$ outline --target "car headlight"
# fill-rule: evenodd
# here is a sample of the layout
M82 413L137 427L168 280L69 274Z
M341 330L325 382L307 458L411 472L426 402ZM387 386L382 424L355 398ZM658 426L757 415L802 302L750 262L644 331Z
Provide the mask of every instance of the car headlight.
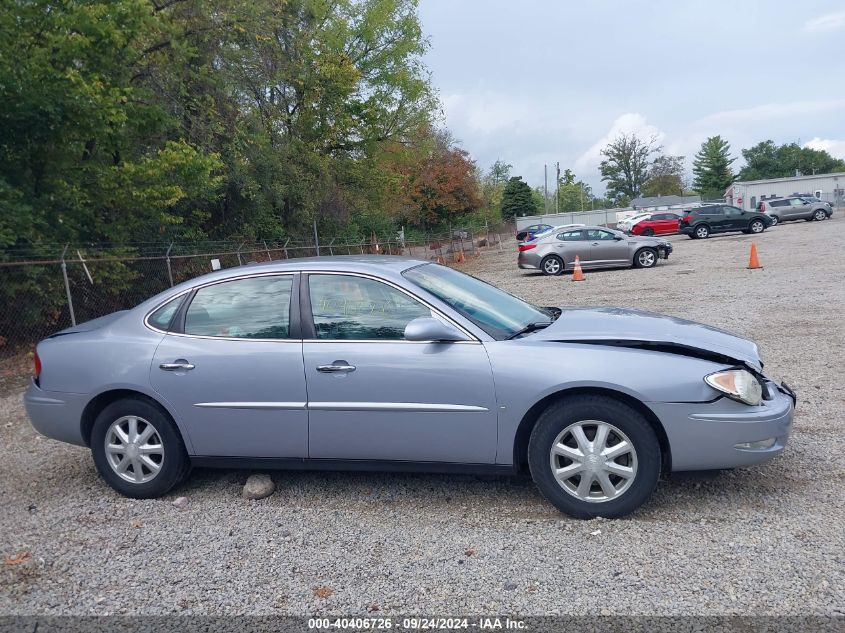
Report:
M732 369L708 374L704 379L707 384L734 399L752 406L758 406L762 401L762 386L755 376L745 369Z

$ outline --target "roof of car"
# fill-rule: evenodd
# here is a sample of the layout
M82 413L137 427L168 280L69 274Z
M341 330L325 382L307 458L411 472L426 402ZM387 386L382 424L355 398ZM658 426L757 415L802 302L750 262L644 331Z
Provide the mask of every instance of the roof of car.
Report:
M334 256L307 257L265 262L253 262L243 265L253 268L265 270L297 270L301 269L318 270L352 270L356 271L369 270L373 271L389 269L394 272L400 272L420 264L431 263L430 261L417 258L387 255L338 255Z

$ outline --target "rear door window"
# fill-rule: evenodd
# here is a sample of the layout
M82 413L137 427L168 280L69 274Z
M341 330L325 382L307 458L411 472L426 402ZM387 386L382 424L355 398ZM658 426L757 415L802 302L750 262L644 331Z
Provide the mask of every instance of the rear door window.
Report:
M203 287L198 290L186 312L184 333L199 336L253 339L285 339L290 337L290 310L292 282L292 275L274 275L233 280Z
M582 239L583 232L579 230L571 231L560 233L556 236L558 240L565 241L578 241Z

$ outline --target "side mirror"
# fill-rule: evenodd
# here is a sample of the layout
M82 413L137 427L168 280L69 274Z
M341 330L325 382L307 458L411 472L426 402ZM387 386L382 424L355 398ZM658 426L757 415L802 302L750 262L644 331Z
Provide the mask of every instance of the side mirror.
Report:
M616 235L615 234L613 239L616 241L621 241L625 239L623 236Z
M404 340L421 342L424 341L451 342L467 340L465 336L455 328L433 317L419 317L409 322L404 331Z

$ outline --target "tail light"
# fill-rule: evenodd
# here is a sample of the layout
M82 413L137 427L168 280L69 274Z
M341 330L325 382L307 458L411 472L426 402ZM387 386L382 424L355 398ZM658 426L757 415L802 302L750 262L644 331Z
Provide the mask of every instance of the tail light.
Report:
M761 202L760 205L760 209L758 209L762 212L765 212L767 207L766 206L765 202Z
M694 219L692 215L687 215L682 218L682 221L689 223L691 223L693 220Z
M34 378L36 382L39 380L40 374L42 370L42 364L40 358L36 350L34 354Z
M530 250L536 248L536 244L520 244L518 248L520 252L522 252Z

